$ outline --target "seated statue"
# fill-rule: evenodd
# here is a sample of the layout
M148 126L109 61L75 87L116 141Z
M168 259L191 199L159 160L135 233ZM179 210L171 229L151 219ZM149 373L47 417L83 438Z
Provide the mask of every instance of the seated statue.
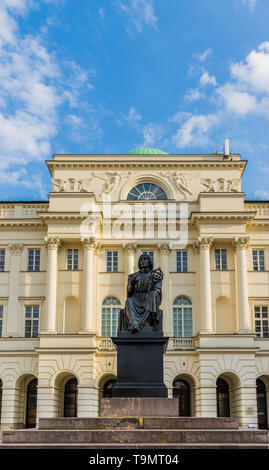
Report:
M127 296L125 307L120 313L119 324L119 331L130 331L134 333L139 331L146 325L151 325L154 332L155 331L162 331L162 312L159 308L162 298L162 284L163 274L161 268L153 269L153 265L150 256L147 254L142 254L139 259L138 265L139 271L128 275Z

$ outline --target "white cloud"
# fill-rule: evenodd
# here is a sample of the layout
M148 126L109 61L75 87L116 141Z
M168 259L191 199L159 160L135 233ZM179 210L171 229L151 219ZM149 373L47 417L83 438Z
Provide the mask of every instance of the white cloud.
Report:
M207 73L209 72L204 72L201 77L200 80L200 86L202 87L208 85L212 85L216 86L216 78L213 76L211 76Z
M199 54L195 54L194 57L198 57L197 58L200 62L204 62L209 56L210 54L211 56L212 50L213 49L210 48L206 49L203 53Z
M269 42L264 42L259 46L258 51L254 50L250 52L247 56L245 62L241 62L232 64L231 69L231 75L241 84L249 87L256 92L269 94Z
M202 95L198 89L199 88L194 88L196 89L190 89L184 96L184 98L185 100L190 102L198 100L202 97Z
M269 200L269 191L267 189L261 188L263 189L255 190L255 196L263 200Z
M187 119L183 125L172 138L173 142L177 148L183 148L192 146L196 146L209 144L210 140L208 136L208 132L210 128L214 125L218 123L219 119L217 115L193 115Z
M157 28L157 18L155 14L154 7L154 0L116 0L115 4L119 12L127 16L129 22L138 32L142 32L144 26L148 26L153 28Z
M258 108L257 100L256 100L255 96L251 95L247 92L236 89L235 85L231 84L232 83L228 83L223 86L218 88L217 92L223 99L227 110L231 112L242 116L251 113L256 112Z
M104 8L100 7L98 11L99 15L100 16L103 21L105 17L105 13Z
M136 122L141 120L141 115L137 112L136 108L132 106L129 110L128 115L127 114L126 118L129 123L136 123Z

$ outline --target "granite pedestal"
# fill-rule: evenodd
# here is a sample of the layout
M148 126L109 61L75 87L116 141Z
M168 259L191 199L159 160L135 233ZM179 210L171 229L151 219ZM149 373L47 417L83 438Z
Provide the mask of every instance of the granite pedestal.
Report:
M166 349L169 338L163 336L162 332L153 331L150 326L138 332L134 333L124 331L118 332L118 336L111 338L117 350L117 375L118 379L112 390L112 397L159 397L168 398L168 392L167 388L163 381L163 355Z

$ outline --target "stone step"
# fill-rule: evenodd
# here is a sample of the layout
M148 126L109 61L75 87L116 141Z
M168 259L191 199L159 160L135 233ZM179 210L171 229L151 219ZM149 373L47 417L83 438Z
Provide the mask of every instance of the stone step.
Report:
M89 443L85 444L68 443L34 444L36 443L10 444L0 444L0 450L10 449L14 450L25 449L76 449L92 450L101 449L109 449L113 450L118 449L158 449L162 450L169 449L179 449L183 450L194 449L241 449L239 450L248 449L269 449L269 444L237 443L228 442L226 443L196 443L174 444L157 443L143 444L139 444L135 443L131 444L122 444L118 443L108 444L109 443L101 444L93 444Z
M11 443L17 444L24 443L34 443L38 444L57 443L86 443L99 444L103 443L132 444L148 444L152 443L167 444L177 444L194 443L198 444L215 443L231 443L236 444L240 443L251 444L269 444L269 432L261 430L186 430L154 429L118 430L37 430L26 430L3 431L2 442L6 444Z
M236 418L210 418L188 417L146 417L142 418L134 417L120 417L116 418L102 417L97 417L95 418L43 418L39 420L38 429L41 430L70 430L111 429L137 429L141 428L148 429L232 429L239 429L239 423Z

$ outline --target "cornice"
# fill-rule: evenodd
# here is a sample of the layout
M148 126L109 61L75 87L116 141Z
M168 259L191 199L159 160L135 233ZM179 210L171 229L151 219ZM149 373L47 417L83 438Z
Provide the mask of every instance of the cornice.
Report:
M246 223L250 220L254 218L257 212L246 212L242 211L238 212L223 212L217 211L219 212L192 212L190 218L192 223L206 223L209 221L223 222L224 221L235 224L242 223Z
M77 160L70 161L66 160L52 161L50 160L46 162L50 171L50 172L57 168L66 169L70 168L85 169L103 170L111 169L114 171L123 168L135 168L143 170L148 169L165 169L166 171L170 169L177 169L208 168L238 168L243 172L246 165L246 161L221 161L199 160L200 161L178 160L170 161L167 159L147 161L143 160L144 161L130 160L118 160L114 158L113 159L104 161L96 160L87 161Z

